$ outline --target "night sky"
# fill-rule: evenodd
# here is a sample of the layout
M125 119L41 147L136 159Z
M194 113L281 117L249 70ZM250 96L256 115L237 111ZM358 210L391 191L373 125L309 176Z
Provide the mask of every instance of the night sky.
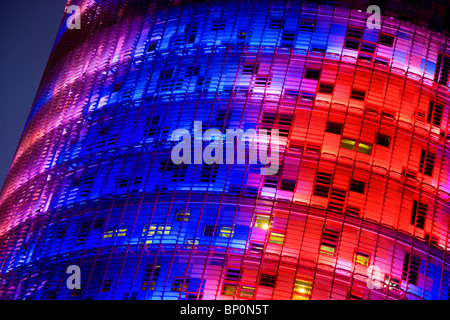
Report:
M0 0L0 149L0 186L2 186L12 160L41 79L58 30L62 19L66 2L65 0Z

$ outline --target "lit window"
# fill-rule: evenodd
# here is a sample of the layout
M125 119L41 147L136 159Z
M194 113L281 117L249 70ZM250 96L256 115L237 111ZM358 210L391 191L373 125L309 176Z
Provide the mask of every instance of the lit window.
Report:
M354 150L355 148L355 142L356 141L347 139L343 139L342 138L340 147L346 149L350 150Z
M228 238L233 237L234 231L233 231L231 226L222 226L220 229L219 237L223 237Z
M254 227L261 228L266 230L269 229L270 225L270 216L264 215L256 215L255 221L254 223Z
M190 282L190 278L185 278L187 279L181 278L175 278L173 281L172 285L171 290L172 291L178 292L187 291Z
M401 280L393 277L387 274L386 273L384 283L388 286L389 290L395 289L400 290L401 284Z
M269 242L274 244L278 244L282 245L284 241L285 235L281 233L272 232L270 233Z
M254 287L242 285L241 288L240 292L240 296L248 298L253 298L255 290L255 288Z
M191 212L190 210L178 210L176 213L175 221L185 221L185 222L189 221L189 219Z
M369 265L370 259L370 255L362 252L356 252L355 257L355 262L362 265L367 266Z
M367 144L361 143L359 143L358 146L358 150L356 150L360 153L363 153L368 155L372 154L371 153L372 146Z
M309 300L311 294L313 282L308 280L302 279L295 279L293 299L296 300Z

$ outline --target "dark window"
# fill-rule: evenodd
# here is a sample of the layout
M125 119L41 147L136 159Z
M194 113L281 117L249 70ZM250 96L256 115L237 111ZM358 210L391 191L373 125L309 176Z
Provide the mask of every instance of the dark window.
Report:
M427 118L427 122L432 124L436 126L440 126L442 118L443 109L443 105L440 104L433 101L430 101Z
M344 48L356 50L360 49L359 48L359 47L363 32L363 29L349 26L347 30L347 33L345 39Z
M342 124L334 122L329 121L328 123L327 121L326 132L340 135L342 132Z
M450 57L442 54L443 53L439 53L436 65L436 70L435 74L434 81L436 81L440 84L445 85L447 84L450 68Z
M366 42L364 42L361 44L361 48L360 51L366 52L372 54L374 53L375 49L375 44Z
M332 94L334 89L334 85L333 84L321 83L320 84L318 92L321 93L328 94Z
M394 36L387 34L381 33L379 43L387 46L392 47L394 39Z
M377 142L376 144L381 146L389 148L390 144L390 136L389 136L382 134L378 134L377 138Z
M365 189L365 183L361 181L353 179L352 179L350 187L350 191L358 192L359 193L363 194Z
M214 226L209 225L205 226L203 234L205 236L214 237L212 236L217 236L218 232L218 226Z
M417 227L417 228L424 229L426 217L426 215L428 207L426 204L414 200L411 218L411 224Z
M265 274L263 273L261 274L260 285L271 287L275 287L276 277L276 275Z
M319 80L320 76L320 70L318 69L306 69L305 78L310 79Z
M284 26L284 20L280 19L273 19L270 21L269 28L270 29L282 29Z
M364 101L365 97L365 91L359 90L357 90L353 89L351 93L351 98L358 100Z
M405 256L404 260L403 267L402 279L407 281L409 283L416 285L417 283L420 267L420 257L413 255L408 254L410 253L405 252Z
M313 32L315 28L315 21L312 19L301 19L300 23L299 30L305 32Z
M434 167L435 155L434 153L428 152L424 149L422 149L421 154L419 170L419 172L423 173L428 176L432 176L433 171Z
M333 176L332 174L323 172L318 172L315 183L314 190L314 195L322 197L328 197L332 180Z
M296 181L296 180L287 179L283 179L281 183L280 189L282 190L294 192L295 191Z

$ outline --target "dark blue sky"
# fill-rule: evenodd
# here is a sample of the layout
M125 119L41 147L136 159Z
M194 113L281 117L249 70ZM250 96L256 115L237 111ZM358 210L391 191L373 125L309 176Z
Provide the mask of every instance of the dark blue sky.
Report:
M56 36L64 11L66 0L0 0L0 186L2 186L30 110Z

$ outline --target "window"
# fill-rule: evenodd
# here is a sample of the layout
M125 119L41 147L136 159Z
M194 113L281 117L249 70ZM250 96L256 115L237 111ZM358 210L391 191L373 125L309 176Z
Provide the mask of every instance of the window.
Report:
M353 140L343 138L341 141L340 147L346 149L351 150L355 150L355 141Z
M436 69L434 81L435 81L442 85L446 85L447 84L450 68L450 57L441 53L439 53L436 65Z
M223 290L222 289L222 294L232 296L234 296L236 292L237 283L239 282L241 273L241 270L237 268L228 268L225 276Z
M394 40L394 36L387 34L381 33L380 35L379 44L387 46L392 47Z
M232 238L234 234L234 231L233 231L231 226L223 226L221 227L220 228L219 237L230 238Z
M389 136L382 134L379 133L377 137L377 141L376 144L384 147L389 148L390 144L390 136Z
M260 281L260 285L270 287L275 287L276 279L276 275L268 274L266 274L262 273L261 276Z
M270 29L283 29L284 27L284 20L282 19L273 19L270 21L269 28Z
M207 225L204 229L203 236L207 236L212 237L217 235L218 227L219 226Z
M347 30L347 33L345 39L344 48L348 49L357 50L359 49L360 42L363 34L363 30L364 29L355 27L349 26Z
M112 282L113 281L109 279L104 281L102 287L101 292L109 292L111 288Z
M365 97L365 91L353 89L351 92L351 94L350 98L357 100L364 101Z
M144 276L141 288L142 291L154 291L156 286L156 282L158 278L161 267L161 265L147 264L144 274Z
M328 198L329 193L332 180L333 176L332 174L324 172L318 172L315 183L314 190L313 194L317 196Z
M320 249L320 253L333 256L335 255L337 246L338 244L340 231L329 228L324 228L322 236L322 239Z
M315 20L313 19L308 19L302 18L300 22L299 29L299 31L308 32L313 32L315 28Z
M294 285L294 290L293 299L296 300L309 300L311 294L313 282L309 280L303 279L296 279Z
M269 243L277 244L282 245L284 241L285 235L281 233L271 232L269 238Z
M326 128L326 132L340 135L342 132L342 124L334 122L328 121L327 124Z
M443 105L439 104L434 101L430 101L428 113L427 118L427 122L439 127L441 124L443 109Z
M324 83L320 83L318 91L319 93L328 94L332 94L334 89L334 85L332 84Z
M434 168L435 154L424 149L422 149L421 154L419 170L419 172L423 173L428 176L432 176L433 170Z
M354 151L355 150L355 146L357 143L355 140L354 140L343 138L341 141L340 147L346 149ZM359 142L358 141L358 145L356 149L358 151L356 152L363 153L369 155L371 154L372 145L367 143Z
M368 144L362 143L361 142L358 144L358 148L357 152L362 153L369 155L371 154L371 152L372 146Z
M411 224L418 228L419 228L423 230L425 225L426 217L426 215L428 207L426 204L419 202L416 200L414 200L411 218Z
M390 290L395 289L400 290L401 282L401 280L393 277L387 274L386 273L384 283L387 285Z
M171 291L176 292L188 291L187 290L190 282L190 278L186 278L186 279L176 277L178 278L174 278L171 289Z
M365 266L369 266L370 260L370 255L362 252L356 252L355 257L355 263L360 264Z
M312 69L308 68L306 69L305 78L308 79L319 80L321 71L319 70L321 69Z
M408 283L412 284L417 285L417 283L420 267L421 258L415 255L410 255L410 253L406 252L405 253L403 268L402 279L407 281Z
M281 190L293 192L295 191L296 184L296 180L288 179L282 179L282 181L280 187Z
M352 179L350 187L350 191L352 191L363 194L365 189L365 182L363 182L358 180Z
M261 228L266 230L269 229L270 225L270 216L264 215L256 215L255 221L254 223L254 227Z
M188 210L178 210L176 213L175 221L185 221L185 222L189 221L189 217L190 217L191 212L188 208Z

